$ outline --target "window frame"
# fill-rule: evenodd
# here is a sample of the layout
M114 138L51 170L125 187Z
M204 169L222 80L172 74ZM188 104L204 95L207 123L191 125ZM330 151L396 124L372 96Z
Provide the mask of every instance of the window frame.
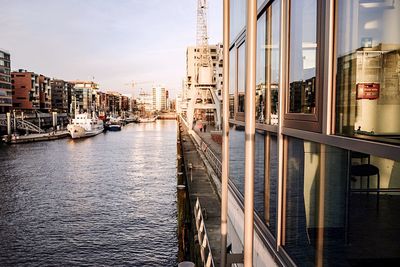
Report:
M325 41L324 43L325 33L324 34L325 25L325 21L322 14L325 14L326 7L325 9L324 1L320 0L315 0L317 5L316 16L317 14L316 23L316 41L317 45L316 50L316 78L315 85L316 89L315 96L315 112L311 114L297 113L293 113L289 112L290 100L290 96L289 92L290 88L289 82L290 60L290 49L287 50L286 63L286 71L288 74L283 85L281 85L282 90L285 90L286 97L283 101L284 106L283 127L291 128L322 133L323 111L323 106L324 62ZM290 33L291 23L290 14L293 0L289 0L289 4L287 10L285 11L287 26L288 24L288 30L285 37L287 38L289 47L290 47Z

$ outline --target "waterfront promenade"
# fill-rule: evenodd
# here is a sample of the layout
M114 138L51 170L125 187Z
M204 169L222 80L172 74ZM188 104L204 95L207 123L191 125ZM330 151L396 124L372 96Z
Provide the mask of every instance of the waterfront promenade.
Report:
M192 211L195 205L196 199L199 198L200 205L201 205L205 221L205 225L214 261L214 266L219 266L220 260L220 197L215 181L212 176L216 177L211 167L205 160L205 156L193 136L196 132L190 134L183 122L180 126L184 161L186 168L188 189L191 207ZM204 136L204 140L208 137ZM191 170L188 166L192 166ZM194 228L196 224L193 222Z

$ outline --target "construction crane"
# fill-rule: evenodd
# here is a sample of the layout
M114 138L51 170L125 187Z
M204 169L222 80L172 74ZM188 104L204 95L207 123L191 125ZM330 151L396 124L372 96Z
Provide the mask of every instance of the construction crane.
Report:
M207 18L207 0L198 0L197 13L197 25L196 44L197 46L200 50L200 55L199 66L204 67L209 67L211 64L211 59L210 52L208 44Z
M142 84L154 84L154 81L138 81L140 82L131 81L130 83L126 83L123 85L131 86L131 87L133 90L134 91L137 85Z
M199 117L203 118L210 113L213 114L214 121L216 129L219 129L221 124L221 106L220 101L215 92L216 86L214 79L214 68L212 63L208 41L207 24L207 8L208 10L207 0L198 0L197 11L196 51L198 51L195 63L194 62L195 72L195 80L188 89L189 98L187 112L188 124L191 129L193 125L193 121Z

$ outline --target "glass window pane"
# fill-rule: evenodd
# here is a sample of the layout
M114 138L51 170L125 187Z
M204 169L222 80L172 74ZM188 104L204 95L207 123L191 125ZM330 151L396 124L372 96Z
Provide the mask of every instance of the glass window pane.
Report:
M238 34L244 29L246 21L246 12L247 8L246 1L244 0L231 0L230 3L230 40L233 41L237 38Z
M286 205L284 243L284 247L298 266L388 266L397 264L400 250L400 245L398 241L400 237L400 162L352 151L332 147L294 138L288 138L288 159L286 189Z
M277 211L278 197L278 140L276 135L270 134L270 159L269 166L270 170L269 185L270 189L269 204L269 218L266 219L267 224L273 235L276 236Z
M290 84L289 95L289 113L315 113L315 99L316 57L316 50L317 46L316 39L317 22L316 24L317 14L317 0L298 0L294 1L291 1L290 14L290 67L289 80Z
M317 183L319 176L318 170L319 166L319 145L315 143L309 142L294 138L289 138L288 145L288 159L286 189L286 220L285 247L289 254L299 266L312 266L315 258L315 252L313 246L315 243L314 231L317 227L316 209Z
M393 25L400 25L400 6L398 1L376 1L372 3L365 1L349 1L339 0L337 7L337 41L336 45L337 57L336 98L336 134L389 142L400 144L400 55L400 31Z
M236 125L236 126L230 128L229 133L229 154L230 154L229 158L230 162L229 167L229 177L236 186L240 192L244 195L244 180L245 158L245 134L244 127Z
M254 207L255 211L259 214L261 218L265 218L265 212L264 214L265 208L265 183L264 179L265 175L265 156L264 152L265 140L266 134L261 131L256 131L255 138L255 159L254 182Z
M275 1L272 5L271 31L271 43L269 47L270 69L270 113L269 124L276 125L278 124L278 100L279 90L280 60L280 11L281 13L280 5L280 1Z
M244 112L245 110L245 43L243 43L238 49L238 85L237 83L238 91L238 112Z
M267 26L267 16L265 12L257 21L257 40L256 63L256 112L255 114L257 122L264 123L265 119L266 95L265 97L266 85L266 73L267 69L266 62L266 50L267 42L266 38Z
M236 48L234 48L230 50L229 59L229 104L230 118L234 118L234 99L236 84Z

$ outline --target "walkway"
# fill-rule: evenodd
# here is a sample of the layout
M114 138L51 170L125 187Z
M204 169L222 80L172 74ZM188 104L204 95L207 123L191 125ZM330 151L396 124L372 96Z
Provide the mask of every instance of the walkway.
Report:
M219 266L220 260L220 200L216 191L209 177L205 166L199 153L196 148L196 147L187 131L186 127L182 124L182 130L181 137L185 164L187 172L188 186L190 201L192 209L195 205L196 199L199 198L200 204L203 209L203 215L205 219L205 224L214 261L215 266ZM192 166L192 172L188 167L190 163Z

